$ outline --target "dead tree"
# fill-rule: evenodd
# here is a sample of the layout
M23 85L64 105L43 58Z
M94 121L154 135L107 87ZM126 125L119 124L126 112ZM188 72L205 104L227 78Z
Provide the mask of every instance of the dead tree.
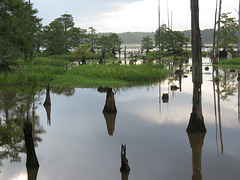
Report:
M201 38L199 24L199 9L198 0L191 0L191 18L192 48L192 71L193 91L193 104L192 111L187 129L187 132L206 132L206 129L204 123L204 119L202 113L202 94L201 90L202 78L202 64L201 43Z

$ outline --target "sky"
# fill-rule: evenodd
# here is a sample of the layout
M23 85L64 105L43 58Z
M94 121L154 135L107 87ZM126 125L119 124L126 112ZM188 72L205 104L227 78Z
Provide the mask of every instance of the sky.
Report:
M96 32L113 32L117 33L126 32L154 32L158 27L158 0L66 0L31 0L34 8L38 9L38 17L43 19L42 21L43 25L47 25L55 19L66 13L72 14L76 26L85 29L92 27L98 31ZM172 25L172 29L180 31L187 30L191 28L190 0L160 0L160 20L161 24ZM216 4L216 0L199 0L200 30L213 28ZM231 17L238 19L238 14L239 0L222 0L222 12L232 12Z

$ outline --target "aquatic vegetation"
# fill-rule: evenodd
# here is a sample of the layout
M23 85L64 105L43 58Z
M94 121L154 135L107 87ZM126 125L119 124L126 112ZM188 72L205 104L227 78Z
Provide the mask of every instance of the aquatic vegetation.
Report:
M69 71L62 75L57 76L51 83L52 85L61 86L65 84L76 87L88 87L109 86L113 87L128 86L153 82L160 81L166 78L168 70L164 69L164 64L145 63L140 65L121 65L117 63L112 64L108 64L98 65L97 64L78 66L73 68Z

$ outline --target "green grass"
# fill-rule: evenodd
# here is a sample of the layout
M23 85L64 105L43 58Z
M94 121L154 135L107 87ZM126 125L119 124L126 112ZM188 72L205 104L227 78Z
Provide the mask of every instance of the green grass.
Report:
M240 58L234 58L232 59L224 59L219 61L219 64L222 65L240 65Z
M154 82L160 81L166 78L168 73L163 64L146 63L139 65L121 65L117 63L105 64L101 65L97 64L79 65L81 66L72 67L69 71L67 68L68 61L62 59L41 57L34 58L34 65L32 66L30 62L26 62L22 60L18 60L15 66L10 68L14 70L8 74L0 73L0 85L10 86L25 85L23 86L33 85L40 86L50 84L53 86L64 87L83 87L81 88L90 87L106 86L117 87L121 87L150 84Z
M3 85L31 85L29 84L43 85L47 84L54 79L54 76L62 74L66 72L66 67L68 62L64 60L54 59L55 60L51 59L40 57L42 58L36 58L34 61L34 65L32 66L30 62L25 62L22 60L18 60L17 66L11 67L12 71L6 74L2 73L0 73L0 84Z
M56 77L51 83L51 85L58 86L62 86L66 85L72 87L88 87L109 86L113 87L132 86L142 84L152 83L157 81L161 81L167 77L167 70L164 69L164 65L158 64L149 63L138 65L122 65L116 63L112 64L107 64L99 65L95 64L78 66L73 68L69 71L63 75L56 76Z

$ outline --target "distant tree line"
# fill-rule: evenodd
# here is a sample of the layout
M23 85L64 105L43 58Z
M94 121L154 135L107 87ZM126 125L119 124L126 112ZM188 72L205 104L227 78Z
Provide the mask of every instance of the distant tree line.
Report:
M142 44L142 49L148 51L153 48L158 44L158 28L155 33L148 34L139 32L137 33L123 33L119 34L113 33L98 33L93 27L89 27L89 29L84 29L75 26L73 18L71 14L64 14L57 18L47 25L43 26L40 18L36 17L37 11L29 1L17 0L12 1L8 0L2 0L0 3L0 69L8 70L12 62L13 64L18 57L23 57L25 61L33 62L33 57L34 53L44 53L47 55L54 55L63 54L74 51L78 55L84 58L90 54L95 55L97 53L98 57L105 58L107 54L115 57L116 53L120 52L122 43L126 43L126 37L134 43L140 40L138 44ZM185 33L167 28L165 24L160 27L160 36L161 50L174 51L174 52L181 51L183 46L190 42ZM220 47L228 49L232 49L232 46L236 44L236 30L237 24L235 18L230 18L228 13L223 13L221 20L221 39ZM204 39L204 34L202 34L202 38ZM137 41L133 39L138 39Z

